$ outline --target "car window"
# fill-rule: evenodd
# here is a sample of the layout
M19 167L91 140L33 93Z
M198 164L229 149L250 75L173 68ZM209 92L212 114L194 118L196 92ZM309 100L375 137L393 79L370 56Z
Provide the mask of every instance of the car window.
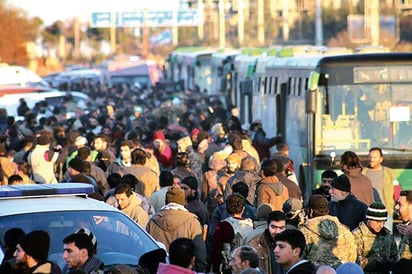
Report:
M139 259L141 255L148 251L158 248L156 242L140 227L120 212L110 212L82 211L78 212L62 211L56 212L32 213L26 214L0 217L0 234L2 237L7 230L13 227L21 228L27 233L31 231L40 229L45 230L50 234L51 240L49 255L49 259L57 263L62 268L64 264L63 256L63 239L70 234L75 232L81 228L87 228L95 234L97 241L97 256L108 266L114 264L122 264L137 265Z

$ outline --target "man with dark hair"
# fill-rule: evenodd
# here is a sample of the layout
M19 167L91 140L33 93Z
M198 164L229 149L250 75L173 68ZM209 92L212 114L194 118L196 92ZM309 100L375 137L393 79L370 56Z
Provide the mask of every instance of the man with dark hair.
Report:
M307 259L314 263L315 266L326 265L336 268L341 264L345 262L356 262L357 257L355 239L350 230L339 222L338 218L329 215L328 202L326 198L319 194L315 194L310 198L308 208L308 214L309 220L298 228L304 234L306 241L306 246L303 258Z
M382 165L384 159L382 149L378 147L374 147L369 150L369 160L368 167L362 169L362 173L371 180L374 191L375 189L379 197L374 201L381 201L385 206L388 212L388 217L385 226L392 232L393 220L393 216L395 203L394 196L394 189L393 184L396 180L393 173L392 169Z
M301 231L293 229L289 230L286 230L280 233L275 236L275 248L274 250L276 262L282 266L286 274L312 274L315 272L315 268L314 264L309 261L302 259L302 256L306 245L306 241L304 236Z
M343 224L349 227L350 231L354 229L364 220L367 207L367 205L360 201L355 196L351 194L351 185L349 179L346 175L340 175L333 180L331 186L330 192L331 196L331 200L329 203L329 209L330 215L338 217L339 221Z
M108 163L113 163L116 159L115 153L112 150L110 146L110 137L103 133L101 133L97 135L93 141L93 146L95 150L99 153L106 155L108 158ZM92 161L96 161L96 153L93 153L94 157L94 159L92 156Z
M83 271L88 274L103 273L103 263L98 257L94 256L94 249L92 239L85 233L74 233L69 235L63 239L64 247L63 258L66 263L63 273L78 269Z
M33 231L21 237L18 241L16 248L15 254L16 264L11 268L15 271L11 271L11 273L41 273L60 274L61 272L60 268L54 263L47 260L49 250L50 246L50 236L46 231L38 230L37 231Z
M195 173L191 171L190 167L190 163L189 156L187 152L178 152L176 155L175 160L176 158L176 166L172 171L173 174L177 174L178 175L183 179L189 176L195 176Z
M183 179L181 183L181 188L184 190L186 199L186 208L191 212L197 215L202 226L209 223L209 212L207 208L204 203L200 201L198 189L198 183L196 177L192 176L188 176Z
M231 254L232 259L230 262L231 269L233 274L240 274L243 270L248 269L254 269L259 270L259 256L257 252L253 247L249 246L243 246L245 245L237 247ZM267 273L272 273L270 272L264 272Z
M167 170L162 170L160 173L159 177L159 181L160 189L152 194L149 198L149 201L155 210L156 213L160 211L160 210L166 203L165 204L166 193L168 189L168 187L173 185L173 174L171 171Z
M254 205L257 207L263 203L268 203L272 205L273 210L281 210L284 203L289 197L288 189L282 184L276 176L277 170L277 166L275 161L271 159L265 159L261 164L260 176L264 178L257 184L256 188L256 192Z
M335 171L329 169L324 171L323 171L321 175L321 182L320 187L312 191L312 195L315 194L319 194L323 196L328 199L329 202L331 198L331 197L329 192L331 187L331 183L333 180L333 179L337 177L337 175Z
M226 208L230 216L225 219L216 225L213 236L213 271L217 273L220 269L224 269L224 271L230 270L229 262L231 253L236 247L241 245L242 239L248 231L253 230L253 223L251 219L247 219L241 218L245 208L245 199L240 193L233 193L226 198Z
M158 273L197 273L191 270L193 269L195 262L195 247L192 240L188 238L178 238L170 244L169 252L169 256L170 264L166 264L162 263L159 264Z
M155 172L151 169L149 167L145 166L148 155L146 151L140 148L136 148L131 153L131 165L129 173L134 175L138 179L145 185L144 195L148 198L152 195L152 193L160 189L159 184L159 179Z
M73 183L71 182L80 183L84 183L93 185L95 194L98 195L99 199L103 201L103 194L101 193L96 181L96 180L87 173L89 171L90 173L90 163L83 160L77 157L76 157L69 161L67 172L69 176L69 177L61 182L66 183Z
M374 200L372 184L371 180L369 178L362 174L362 166L358 157L356 153L351 151L347 151L342 154L341 159L341 164L343 173L347 176L351 185L351 191L354 196L361 201L367 205L371 204Z
M77 157L84 161L86 163L90 164L90 175L96 182L98 186L99 190L100 193L104 196L109 191L110 187L107 181L106 173L99 167L97 166L95 162L90 162L91 156L91 150L89 147L85 146L78 149L78 152Z
M138 199L130 186L126 184L122 183L115 187L114 194L119 206L119 209L124 213L130 217L143 228L145 228L148 222L149 218L148 214L143 209L140 205Z
M281 274L282 270L280 266L276 263L274 253L273 251L275 247L275 236L279 233L284 232L286 225L285 214L281 211L273 211L268 214L266 222L267 223L267 227L264 232L253 237L247 244L248 245L255 248L259 256L259 267L265 272L263 273Z
M239 193L245 198L245 209L242 214L242 218L246 219L257 220L257 215L256 208L253 207L246 199L248 195L248 187L246 183L242 182L238 182L233 185L232 189L233 193ZM216 225L223 220L230 216L229 212L227 211L226 202L217 207L214 211L211 218L209 225L209 233L212 238L214 231Z
M276 176L283 185L288 189L289 197L290 198L292 198L303 199L301 190L299 186L293 181L288 178L287 175L289 163L291 160L288 158L281 156L273 159L275 162L277 167L277 171Z
M395 208L399 216L403 223L397 225L397 229L402 236L399 245L399 250L400 258L410 260L412 259L412 226L411 222L412 216L412 190L402 190L400 194L399 200Z
M249 134L252 141L252 145L254 146L258 153L261 160L263 160L267 158L270 158L270 148L280 143L282 139L280 136L276 136L271 138L267 138L266 135L265 131L263 129L262 124L260 120L255 120L251 125L249 129Z
M17 185L24 184L23 179L20 175L14 174L15 175L11 175L8 179L8 185Z

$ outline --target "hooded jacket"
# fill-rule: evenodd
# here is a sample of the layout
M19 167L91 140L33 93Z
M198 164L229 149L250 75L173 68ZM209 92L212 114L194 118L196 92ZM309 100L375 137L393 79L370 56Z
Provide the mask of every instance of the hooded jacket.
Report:
M282 210L284 202L289 198L289 193L287 188L280 182L276 176L269 176L264 178L257 184L256 189L256 201L255 206L256 208L263 203L267 203L271 204L273 210Z
M337 217L327 215L315 217L309 220L298 228L304 235L306 240L306 246L302 257L309 260L315 264L315 266L326 265L336 268L341 264L345 262L355 262L357 256L355 238L349 229L344 225L340 223Z
M258 253L259 257L259 267L265 272L263 273L279 274L283 273L283 269L276 261L274 257L274 253L275 241L271 236L267 228L263 233L256 235L249 241L246 244L256 249Z
M121 209L121 211L130 217L143 228L145 228L148 222L149 218L148 214L145 211L140 205L140 202L136 196L134 192L130 197L130 201L129 205L125 208Z
M169 203L150 219L147 225L147 232L158 241L162 242L168 251L172 241L180 237L188 238L194 240L195 250L195 271L202 272L206 270L206 251L205 244L202 237L202 228L196 215L188 211L184 206L173 203Z

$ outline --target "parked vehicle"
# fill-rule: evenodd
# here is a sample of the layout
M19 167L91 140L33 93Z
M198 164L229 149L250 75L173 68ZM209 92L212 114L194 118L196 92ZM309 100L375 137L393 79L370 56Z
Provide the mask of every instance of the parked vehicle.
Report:
M97 239L97 257L103 261L106 269L114 265L125 264L132 266L137 266L140 256L149 251L165 247L153 239L147 232L129 217L117 209L102 202L87 196L95 191L92 185L78 183L62 183L47 185L43 184L25 185L0 186L0 237L3 238L4 233L11 228L21 228L27 233L36 230L43 230L48 232L51 240L48 260L56 262L62 269L65 263L63 259L63 239L82 228L89 229ZM0 261L4 256L4 248L0 248Z

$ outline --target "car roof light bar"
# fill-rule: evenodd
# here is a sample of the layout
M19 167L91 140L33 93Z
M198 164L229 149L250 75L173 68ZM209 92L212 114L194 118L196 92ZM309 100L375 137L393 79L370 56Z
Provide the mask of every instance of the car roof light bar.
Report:
M0 199L3 198L21 197L44 196L69 195L85 195L94 193L94 188L91 184L77 183L60 183L56 184L34 184L16 185L0 186Z

